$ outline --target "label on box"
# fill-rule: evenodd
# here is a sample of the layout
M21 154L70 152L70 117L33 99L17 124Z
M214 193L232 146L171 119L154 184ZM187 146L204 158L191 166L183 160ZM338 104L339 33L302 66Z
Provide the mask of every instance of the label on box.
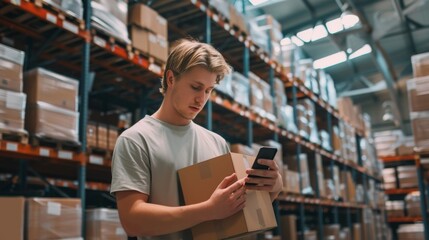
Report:
M39 151L39 155L42 156L48 157L50 156L50 152L49 149L44 148L40 148Z
M90 154L89 163L94 164L103 165L103 158L99 156L91 155Z
M213 16L212 17L215 22L218 22L219 20L219 18L217 14L213 14Z
M230 25L226 23L224 25L224 29L227 31L229 31L230 27Z
M19 0L11 0L11 3L19 6L21 5L21 1Z
M162 25L166 25L167 24L167 20L160 16L157 16L157 18L158 22Z
M73 157L73 153L69 151L65 151L62 150L58 151L58 157L63 159L67 159L71 160Z
M78 26L69 22L64 20L63 23L63 28L73 33L77 34L78 32Z
M97 36L94 36L93 40L95 44L101 47L105 48L106 46L106 41L103 39Z
M52 202L48 202L47 205L47 213L50 215L60 216L61 214L61 205L60 203Z
M18 144L16 143L7 143L6 146L6 150L9 151L18 151Z
M46 16L46 20L55 24L57 23L57 17L54 15L50 13L47 13Z
M6 91L6 108L10 109L19 110L24 110L25 108L26 99L26 95L22 93L18 93L14 92Z

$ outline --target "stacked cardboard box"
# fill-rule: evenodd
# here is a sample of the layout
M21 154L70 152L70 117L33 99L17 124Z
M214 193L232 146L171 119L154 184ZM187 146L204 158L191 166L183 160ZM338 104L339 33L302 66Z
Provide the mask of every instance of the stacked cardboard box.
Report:
M353 240L362 240L365 238L362 238L362 233L361 224L357 223L353 224L353 232L352 230L353 236Z
M341 184L340 183L341 193L341 197L345 200L343 201L356 202L356 185L352 177L351 172L347 171L342 171L341 174L341 180L340 178Z
M257 113L261 116L269 119L273 121L277 120L274 114L274 102L270 92L270 87L268 83L267 83L251 72L249 74L249 78L251 90L251 108Z
M330 151L332 150L331 143L331 138L329 134L326 130L321 130L319 133L321 145L323 149Z
M285 106L277 108L278 116L278 122L279 126L291 132L296 134L298 133L298 129L295 123L295 117L293 107L289 105L285 105Z
M27 201L28 210L27 217L27 228L28 240L39 239L52 239L75 238L81 238L81 203L80 199L54 198L29 198Z
M413 65L413 71L414 77L418 77L429 76L429 53L424 53L416 55L415 55L411 57L412 67Z
M307 138L312 142L318 144L320 144L320 140L316 122L315 109L315 105L313 101L309 99L299 100L299 105L296 106L297 110L298 118L298 128L300 132L300 135Z
M301 192L300 189L300 185L299 180L300 182L300 177L299 173L295 171L289 170L287 165L283 165L283 191L289 193L294 193L298 194Z
M233 97L232 82L232 73L225 75L223 79L220 81L218 85L216 85L215 89L230 97Z
M397 167L398 175L398 179L400 188L409 188L416 187L418 186L417 171L416 166L412 165L414 166L401 166Z
M233 72L232 77L232 88L234 99L237 103L241 104L248 107L250 106L249 98L250 94L249 87L249 79L245 77L241 74L237 72Z
M39 137L47 137L62 140L78 142L78 118L79 114L77 111L78 81L74 79L63 76L41 68L37 68L25 74L24 83L24 89L27 95L27 100L26 119L25 124L26 128L30 133Z
M168 31L167 20L161 16L155 11L144 4L138 3L133 6L130 14L128 23L130 24L131 40L134 47L162 61L162 62L166 62L168 55Z
M307 240L317 240L317 231L315 230L307 230L305 231L304 232L304 239Z
M425 239L424 234L424 228L423 223L417 223L413 224L406 224L400 225L397 231L398 240L421 240Z
M208 2L210 7L215 8L224 18L229 19L230 19L230 5L227 1L219 0L209 0Z
M333 131L332 140L334 154L341 156L342 150L342 141L344 133L341 130L338 126L334 125L333 127Z
M109 209L101 208L99 209L92 209L86 211L87 215L86 223L87 227L86 239L108 239L115 240L126 239L127 235L121 225L118 212L116 209Z
M270 197L268 192L260 191L248 191L246 197L246 205L244 209L228 218L221 220L207 222L197 225L191 229L194 239L221 239L235 236L236 237L272 228L277 226L272 206ZM185 202L188 205L204 201L209 198L220 182L227 176L236 173L239 180L247 176L246 171L247 167L252 165L255 158L241 154L229 153L197 164L189 167L178 170L180 180Z
M20 240L24 239L25 212L25 199L22 197L0 197L0 231L2 239L13 239Z
M429 149L429 103L428 105L429 97L429 75L407 81L407 86L409 99L410 111L410 117L412 121L412 125L414 136L415 146L425 149ZM427 55L426 60L427 62Z
M312 188L316 189L316 186L319 190L320 197L327 197L325 186L324 175L323 171L322 158L320 154L316 152L314 162L315 160L315 167L310 167L310 176L311 184Z
M87 134L86 132L87 138L87 147L92 148L96 148L98 147L97 140L97 127L96 123L90 123L90 121L87 125Z
M401 217L405 216L404 211L404 201L400 200L396 200L398 201L386 201L386 208L387 216L390 217Z
M329 103L332 107L336 108L338 107L337 102L337 94L334 82L331 76L329 75L327 75L327 85L328 99Z
M407 212L407 216L413 217L422 216L422 214L420 202L420 192L416 191L409 194L405 197L406 207Z
M340 238L340 230L341 232L340 225L338 224L333 224L329 225L325 225L323 231L324 229L324 235L325 239L339 240Z
M91 2L92 12L91 23L93 27L114 37L120 40L125 43L130 43L127 28L128 4L126 0L95 0Z
M396 155L396 148L401 145L403 137L402 131L398 130L388 130L390 131L377 132L374 134L374 138L375 146L377 150L377 154L380 156L391 156Z
M249 35L249 33L246 19L244 15L235 8L235 6L231 5L229 5L229 20L231 25L236 27L247 35Z
M300 181L302 182L302 186L301 193L304 194L315 194L311 185L309 173L308 162L307 154L300 154L298 160L295 156L286 161L286 162L291 170L299 172L298 171L298 164L299 162Z
M0 117L0 129L15 132L24 132L24 125L26 101L26 94L22 93L23 77L23 72L24 52L15 49L2 44L0 44Z
M359 107L358 106L354 106L352 100L347 97L337 98L337 103L340 116L350 122L353 127L360 130L364 130L364 124L362 115Z
M253 148L242 144L231 144L230 149L230 151L234 153L238 153L251 156L257 155L256 154Z
M343 121L339 121L339 129L342 138L341 147L341 155L344 159L349 160L356 162L357 162L357 148L356 137L354 128L350 125Z
M116 127L108 125L102 124L92 123L88 123L87 126L87 147L113 151L114 148L118 137L118 130Z
M83 14L82 1L78 0L36 0L34 1L37 6L41 6L42 2L53 6L56 8L61 10L70 15L79 19L83 19Z
M395 189L397 186L397 181L395 173L395 168L386 168L382 170L382 172L384 183L384 189Z

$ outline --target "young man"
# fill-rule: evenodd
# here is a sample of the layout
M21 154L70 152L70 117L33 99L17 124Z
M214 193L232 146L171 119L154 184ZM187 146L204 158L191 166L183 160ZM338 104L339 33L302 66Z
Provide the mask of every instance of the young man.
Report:
M111 192L115 194L121 222L126 232L131 236L138 236L142 239L190 239L189 231L184 231L202 222L229 217L244 208L246 189L252 189L270 191L272 199L276 198L282 187L282 182L275 161L262 160L261 163L268 166L271 170L248 170L249 174L261 176L265 178L248 178L238 181L234 174L225 178L219 185L210 198L199 204L180 206L182 202L179 197L177 170L194 164L229 152L228 145L222 137L196 124L192 121L203 108L215 86L230 70L222 55L211 46L206 44L188 40L181 40L171 52L167 61L165 72L161 84L161 91L164 97L161 107L151 116L146 116L132 127L127 130L118 138L113 155ZM256 186L245 186L245 182L257 183Z

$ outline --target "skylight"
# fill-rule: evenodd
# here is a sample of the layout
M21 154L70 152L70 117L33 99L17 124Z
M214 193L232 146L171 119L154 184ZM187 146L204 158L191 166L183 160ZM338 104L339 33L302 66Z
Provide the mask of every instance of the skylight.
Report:
M312 38L313 30L313 28L310 28L299 32L296 34L297 36L298 37L305 42L310 42Z
M290 38L288 37L283 38L280 42L280 43L282 46L291 44L292 42Z
M330 34L333 34L344 30L343 24L341 18L337 18L327 22L326 25Z
M363 47L357 50L351 54L349 55L349 59L353 59L358 57L372 52L372 49L370 45L366 44Z
M355 15L350 13L344 12L341 17L342 21L343 24L345 29L346 29L350 28L354 26L358 23L359 23L359 18Z
M323 26L325 25L320 25L316 26L313 30L312 39L313 42L326 37L328 36L328 32L327 32L325 27Z
M251 4L255 6L263 3L269 1L267 0L249 0Z
M347 60L347 56L345 52L343 51L336 53L322 58L314 61L313 63L313 67L316 69L322 69L327 68L334 65L344 62Z

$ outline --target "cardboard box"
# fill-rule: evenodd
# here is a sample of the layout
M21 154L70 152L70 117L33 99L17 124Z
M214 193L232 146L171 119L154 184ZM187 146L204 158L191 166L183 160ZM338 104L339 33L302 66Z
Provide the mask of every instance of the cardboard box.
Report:
M386 212L388 217L405 217L404 208L405 210L404 201L398 200L396 201L387 201L385 205L386 205Z
M304 232L304 239L307 240L317 240L317 231L313 230L309 231L311 230L307 230L305 231Z
M10 130L18 132L24 132L24 121L26 101L26 94L22 93L14 92L0 89L0 129Z
M2 239L13 239L20 240L24 239L25 210L25 198L21 197L0 197L0 231Z
M87 146L90 147L97 147L97 127L95 123L88 123L87 126Z
M148 37L149 39L149 54L154 57L162 61L162 62L166 62L168 57L168 42L163 38L156 35L152 33L149 33Z
M426 77L421 77L413 79L408 80L407 82L407 86L408 96L409 100L410 112L427 111L429 111L429 76L424 76Z
M15 49L2 44L0 44L0 88L12 91L18 92L22 92L23 63L25 54L21 51Z
M425 149L429 148L429 111L425 112L416 112L410 113L411 121L413 132L415 144L418 147Z
M165 18L158 14L157 15L153 22L153 27L152 29L155 34L164 39L168 39L168 22Z
M425 239L424 234L424 228L423 223L416 223L412 224L404 224L400 225L397 231L398 240L423 240Z
M97 135L98 147L102 149L107 149L108 145L108 131L107 126L103 125L98 125L97 130Z
M93 240L103 239L116 240L120 240L127 239L127 235L124 230L120 222L120 221L117 209L111 209L101 208L99 209L92 209L86 211L87 215L86 214L87 220L87 232L86 239Z
M45 239L77 238L81 237L81 216L82 212L80 199L64 198L29 198L27 201L27 228L28 240Z
M282 215L281 218L281 226L282 238L280 239L287 240L297 240L297 227L296 223L297 217L294 215Z
M54 7L61 10L68 15L74 16L75 17L79 19L83 19L83 12L82 1L78 0L36 0L34 1L36 5L41 7L43 3L46 3L53 6Z
M233 27L234 26L238 27L239 30L243 32L247 35L249 35L249 31L247 26L247 22L245 18L245 16L238 12L234 6L230 5L229 4L230 14L230 23Z
M361 224L356 223L354 224L353 225L353 240L365 240L362 237L362 231Z
M129 17L128 24L134 24L146 29L153 30L153 26L157 23L154 22L156 21L158 17L158 13L154 10L143 4L139 3L134 5L133 6L130 12Z
M29 131L30 134L35 135L39 137L47 137L55 139L75 142L78 143L78 123L79 113L61 108L44 102L37 102L34 104L27 105L26 112L25 124L25 128Z
M299 173L301 180L303 189L301 189L301 193L304 194L312 194L314 193L313 189L311 185L309 173L308 168L308 163L307 154L301 154L299 158L299 160L295 157L293 157L291 161L287 161L288 166L289 168L297 171L298 173L298 162L299 162L300 168L300 175Z
M127 25L128 11L128 1L124 0L94 0L94 1L99 3L104 6L109 13L113 16L119 20L125 25Z
M413 71L414 77L428 76L429 74L429 53L421 53L423 54L413 55L411 58L412 65L413 67Z
M247 146L242 144L232 144L230 147L230 151L236 153L238 153L246 155L252 156L257 154L252 147Z
M333 224L329 225L325 225L324 228L324 235L325 239L332 239L339 240L340 238L340 225L338 224ZM332 238L329 238L330 237Z
M149 32L145 29L141 27L134 25L132 25L130 30L131 36L131 40L133 47L145 53L148 53L149 51Z
M315 161L315 167L310 167L310 175L311 185L315 190L317 186L319 190L320 197L326 197L326 193L324 177L323 170L322 159L320 154L316 153L314 161ZM317 185L316 183L317 180Z
M76 80L41 68L37 68L30 71L25 74L24 83L24 90L27 95L27 103L35 103L39 101L43 102L48 103L57 107L73 111L77 111L78 105L77 99L78 97L78 86L79 82Z
M268 192L260 191L248 191L246 197L246 207L241 211L228 218L221 220L202 223L192 228L192 231L194 239L222 239L237 236L245 235L251 233L276 227L277 225L270 197ZM241 154L230 153L178 170L179 177L186 205L202 202L208 199L222 180L233 173L237 174L238 179L242 179L248 175L244 171L251 166L255 158Z

